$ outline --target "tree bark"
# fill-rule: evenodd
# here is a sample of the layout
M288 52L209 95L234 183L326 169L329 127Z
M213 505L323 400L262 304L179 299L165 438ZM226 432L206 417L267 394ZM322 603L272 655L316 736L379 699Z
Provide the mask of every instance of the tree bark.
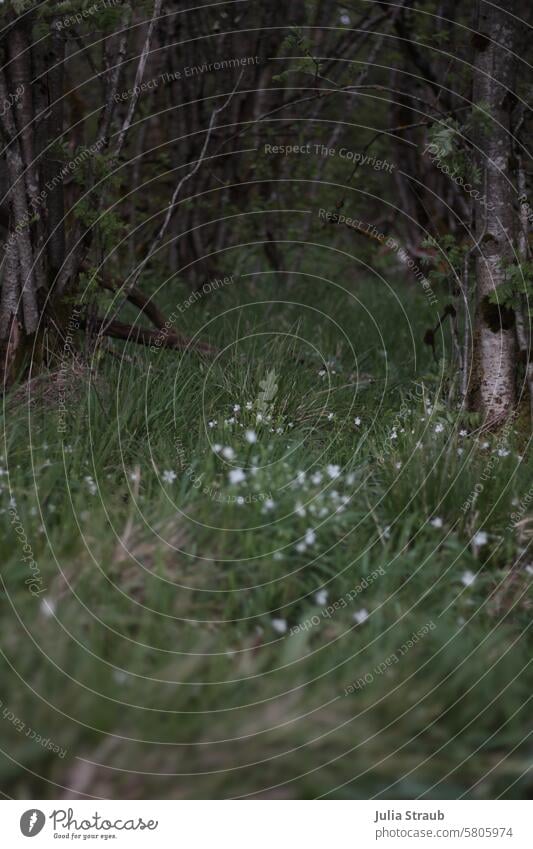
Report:
M481 118L476 140L479 150L479 165L484 178L481 195L475 206L476 233L479 249L476 259L476 276L477 290L475 319L473 371L470 396L472 408L481 412L486 425L493 426L505 420L514 408L516 397L515 383L516 357L514 311L503 306L498 298L498 288L505 282L505 268L513 256L513 242L515 230L511 176L512 147L511 112L516 71L516 61L513 52L517 38L516 21L511 14L516 12L517 0L510 0L505 9L477 0L477 21L473 38L475 53L473 92L474 109L481 108L485 114Z
M48 283L52 288L65 260L65 216L63 162L61 151L64 117L64 74L65 42L55 19L50 24L49 48L48 53L49 69L47 75L47 82L49 105L49 111L47 119L48 145L53 145L47 152L43 163L44 181L52 187L47 192L46 206L47 210L47 228L49 235L47 244L48 264Z
M520 294L516 314L516 329L517 341L520 354L525 364L525 376L529 394L530 420L533 426L533 361L529 313L527 298ZM520 260L525 264L530 259L528 241L529 229L528 210L526 188L526 176L522 157L517 155L518 184L520 212L520 225L518 241L518 252Z

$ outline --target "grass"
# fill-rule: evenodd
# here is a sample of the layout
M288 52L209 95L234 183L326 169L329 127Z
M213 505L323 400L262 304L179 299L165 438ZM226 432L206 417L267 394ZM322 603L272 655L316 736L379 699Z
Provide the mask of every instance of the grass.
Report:
M294 275L285 303L265 307L269 283L252 276L211 296L187 312L186 325L221 346L215 359L127 348L127 361L103 357L68 401L67 433L59 434L57 403L21 405L7 417L2 484L2 561L0 787L15 798L101 797L426 798L522 798L531 793L531 745L527 737L531 682L527 633L531 610L530 524L523 504L531 485L531 463L519 432L480 437L445 402L449 383L445 359L432 367L420 341L433 316L422 295L404 285L393 291L377 280L338 289L306 274ZM27 554L38 565L37 593L30 593ZM229 472L242 468L246 480L231 483Z

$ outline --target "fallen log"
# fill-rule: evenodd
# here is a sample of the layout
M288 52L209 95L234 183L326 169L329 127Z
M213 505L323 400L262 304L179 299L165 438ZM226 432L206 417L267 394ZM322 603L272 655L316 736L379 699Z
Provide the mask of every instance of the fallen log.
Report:
M211 356L217 352L216 348L204 342L197 341L191 338L162 329L156 330L122 323L115 320L109 321L99 316L89 319L81 319L79 328L93 330L96 334L138 344L158 350L163 349L193 351Z

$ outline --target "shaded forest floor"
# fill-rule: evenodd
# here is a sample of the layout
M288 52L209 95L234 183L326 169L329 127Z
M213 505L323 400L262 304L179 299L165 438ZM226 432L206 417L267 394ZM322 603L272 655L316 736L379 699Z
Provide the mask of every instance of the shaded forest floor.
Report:
M126 360L103 356L66 396L66 433L59 433L60 411L55 400L20 405L9 417L2 463L2 559L0 787L14 797L258 797L515 798L531 794L531 744L524 735L531 691L526 633L530 619L533 566L526 553L533 529L525 500L531 485L531 464L517 426L497 435L476 434L472 422L451 413L445 402L450 383L445 360L433 363L421 342L430 315L423 295L411 286L392 290L376 281L320 298L320 281L296 277L284 304L263 305L260 283L226 287L184 313L184 326L195 325L221 348L216 358L125 348Z

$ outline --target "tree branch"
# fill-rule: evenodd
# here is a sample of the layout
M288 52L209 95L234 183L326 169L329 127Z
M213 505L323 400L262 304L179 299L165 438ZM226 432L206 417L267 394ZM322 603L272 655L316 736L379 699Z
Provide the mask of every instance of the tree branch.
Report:
M140 88L144 75L145 68L149 53L155 25L161 13L162 0L155 0L153 13L148 28L144 45L139 60L132 95L127 114L124 120L116 145L114 155L115 159L118 159L125 141L126 135L130 127L140 94Z
M196 341L190 338L174 333L163 333L162 331L125 324L114 320L108 321L101 317L97 317L89 321L85 319L80 319L80 327L84 329L89 325L97 331L99 336L105 336L139 344L144 346L174 350L192 351L208 355L216 354L216 348L206 343Z

